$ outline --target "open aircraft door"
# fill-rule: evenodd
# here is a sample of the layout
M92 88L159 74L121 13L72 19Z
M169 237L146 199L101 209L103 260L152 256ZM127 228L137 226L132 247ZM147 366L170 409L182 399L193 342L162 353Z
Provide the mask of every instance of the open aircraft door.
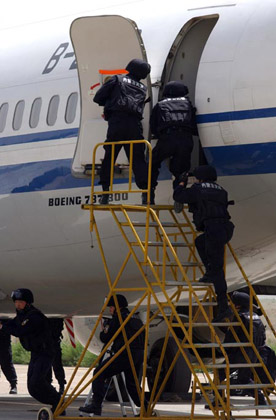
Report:
M97 90L105 81L109 77L115 74L121 74L125 72L125 68L129 61L134 58L140 58L146 61L146 54L139 30L134 22L120 16L106 15L108 16L82 17L74 20L71 25L70 34L76 57L78 70L81 100L81 116L78 140L72 166L72 171L74 175L79 177L87 175L92 163L92 155L93 149L96 144L104 141L106 137L107 127L107 122L102 118L103 108L93 102L93 98ZM144 119L144 135L146 139L148 134L149 108L148 103L145 108ZM123 150L118 157L117 164L125 165L129 164ZM97 164L100 164L105 151L101 148L100 153L97 153ZM142 82L150 86L150 80L149 78ZM147 95L152 96L149 90Z

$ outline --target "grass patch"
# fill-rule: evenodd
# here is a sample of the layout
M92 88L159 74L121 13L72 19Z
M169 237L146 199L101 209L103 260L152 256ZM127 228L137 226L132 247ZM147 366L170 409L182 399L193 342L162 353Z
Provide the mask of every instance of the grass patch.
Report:
M62 358L63 366L76 366L83 349L83 346L78 342L75 349L71 346L71 344L65 340L61 343L62 351ZM18 364L28 364L30 360L30 352L25 350L21 345L19 341L17 341L12 344L13 363ZM81 364L82 367L90 367L97 355L92 354L91 352L87 351L83 360Z

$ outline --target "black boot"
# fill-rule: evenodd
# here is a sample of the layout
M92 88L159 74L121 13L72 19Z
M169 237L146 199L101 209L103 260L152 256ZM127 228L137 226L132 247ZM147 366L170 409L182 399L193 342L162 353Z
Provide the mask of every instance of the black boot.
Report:
M233 315L233 311L232 310L228 305L227 302L225 305L219 304L218 311L217 315L213 318L212 322L214 323L217 322L221 322L225 320L226 318L231 319Z
M184 206L183 203L180 203L176 201L174 201L174 211L177 213L181 213L183 209Z
M13 395L17 394L17 386L16 382L14 383L10 383L10 389L9 394Z
M155 193L154 189L151 189L150 192L150 205L154 205L155 203L154 198L155 200ZM142 193L142 197L141 195L142 201L142 205L146 205L148 204L147 201L147 193Z
M109 194L103 194L100 199L99 202L102 205L107 205L109 202ZM103 191L109 191L109 187L105 186L103 186Z
M87 413L92 414L99 416L101 416L102 410L102 409L101 405L97 405L96 403L92 401L92 403L86 406L83 406L79 408L79 411Z

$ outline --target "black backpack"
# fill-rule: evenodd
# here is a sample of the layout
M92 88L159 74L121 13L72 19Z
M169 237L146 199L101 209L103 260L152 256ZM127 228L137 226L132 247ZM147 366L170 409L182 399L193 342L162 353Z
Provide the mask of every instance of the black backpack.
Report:
M259 348L259 353L262 358L264 363L274 382L275 382L276 376L276 355L274 351L269 346L265 345ZM256 372L258 375L261 381L261 383L265 384L270 383L270 381L267 376L267 375L262 367L258 367L260 368L256 368Z

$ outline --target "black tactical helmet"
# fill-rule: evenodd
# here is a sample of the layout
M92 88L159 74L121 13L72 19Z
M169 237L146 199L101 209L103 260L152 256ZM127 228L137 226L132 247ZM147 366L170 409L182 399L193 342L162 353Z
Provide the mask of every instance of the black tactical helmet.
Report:
M23 288L20 288L15 290L11 293L11 297L13 301L20 300L27 302L28 304L32 304L34 301L33 292L32 294L31 290Z
M202 165L197 167L196 167L193 172L193 174L198 180L207 181L216 181L217 179L217 173L215 168L209 165Z
M138 80L145 79L150 72L151 70L151 65L146 62L140 59L134 59L130 61L126 67L126 69L131 75L135 76Z
M241 308L249 309L250 301L249 295L246 293L242 292L234 291L232 295L232 300L235 305L239 306L243 307Z
M117 299L119 307L122 308L124 308L128 306L128 304L127 300L124 296L120 294L116 294ZM108 302L107 306L109 307L112 306L116 307L114 298L112 295Z
M163 97L181 97L186 96L189 92L187 86L180 82L174 81L170 81L165 85L163 93Z

